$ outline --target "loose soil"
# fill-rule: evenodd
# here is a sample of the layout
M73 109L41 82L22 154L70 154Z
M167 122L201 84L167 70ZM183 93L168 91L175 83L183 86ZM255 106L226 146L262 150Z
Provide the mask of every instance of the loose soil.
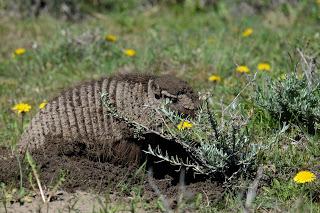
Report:
M47 212L51 213L55 212L59 213L66 212L84 212L89 213L94 211L97 212L103 207L104 200L105 198L99 195L82 191L78 191L73 193L69 193L64 191L59 191L54 200L45 204L42 201L40 196L35 196L31 198L30 202L26 202L22 205L17 202L8 205L6 211L3 206L0 206L0 212L17 213L27 213L25 212L32 213Z
M150 201L157 199L161 195L165 196L169 202L171 207L175 207L178 198L182 191L186 197L192 198L199 193L203 193L205 198L211 201L219 199L223 191L222 187L216 182L210 181L203 177L195 178L188 173L184 175L183 188L179 183L180 174L172 166L163 163L157 164L150 161L142 167L141 165L129 165L117 164L116 162L104 161L88 156L79 143L69 144L62 144L62 141L56 140L46 144L45 149L38 149L32 152L31 154L38 168L41 183L47 191L54 186L63 174L66 179L58 189L64 191L64 195L61 196L67 204L70 197L83 193L92 192L96 195L102 194L107 192L111 193L119 199L124 199L132 195L132 189L140 189L145 200ZM9 149L0 148L0 182L19 188L20 179L20 175L18 163L18 158L13 156ZM31 184L27 177L31 170L25 161L21 161L22 165L23 183L27 188L31 188ZM16 211L21 208L18 204L13 204L9 207ZM148 176L145 168L152 168L153 176ZM35 206L31 204L25 207L31 209ZM94 202L86 202L91 208ZM41 198L37 197L33 201L39 200ZM33 185L36 186L35 179ZM80 209L85 208L80 206Z

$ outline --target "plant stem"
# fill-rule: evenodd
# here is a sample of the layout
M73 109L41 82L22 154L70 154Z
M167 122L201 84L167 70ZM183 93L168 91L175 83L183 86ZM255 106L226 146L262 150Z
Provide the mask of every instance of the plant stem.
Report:
M24 118L24 112L22 112L21 115L21 119L20 130L20 134L24 133L23 132L23 128Z

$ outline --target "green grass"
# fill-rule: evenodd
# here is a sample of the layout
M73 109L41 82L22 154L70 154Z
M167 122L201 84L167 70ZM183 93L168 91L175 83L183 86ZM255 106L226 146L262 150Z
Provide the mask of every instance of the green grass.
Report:
M266 77L276 80L283 74L293 71L294 65L301 60L296 53L296 48L300 48L307 54L319 57L320 41L320 6L313 1L302 1L295 6L288 6L285 11L280 7L257 14L242 16L230 8L228 3L220 3L217 11L195 11L191 8L175 7L171 8L158 6L146 11L126 10L120 13L110 12L89 17L80 22L72 23L58 20L47 15L43 15L36 19L19 19L10 17L0 17L0 143L4 145L15 144L21 134L19 130L20 118L11 109L17 102L26 102L32 105L32 111L26 115L25 126L38 109L39 103L52 97L62 89L83 80L108 75L119 70L132 69L142 72L163 73L172 73L186 80L199 91L208 92L212 95L212 109L220 119L222 107L226 107L253 77L255 71L257 74L255 84L264 85ZM237 103L240 115L252 117L248 127L254 134L253 141L259 141L267 147L258 162L266 167L266 179L258 193L254 206L257 210L277 211L306 209L315 212L320 211L320 206L310 194L318 194L317 183L308 187L297 185L292 178L299 169L311 169L319 164L319 136L309 135L303 130L295 126L280 134L283 125L255 104L255 85L250 85L240 95ZM225 211L243 207L245 195L230 193L224 199L224 204L207 207L198 207L204 211ZM250 75L235 73L236 65L247 65L251 71ZM257 71L256 65L261 62L268 62L272 68L270 72ZM127 57L121 52L125 48L131 48L137 51L136 57ZM108 43L103 38L108 33L117 35L118 41L114 43ZM207 80L212 73L222 76L222 82L212 83ZM83 34L94 34L94 40L84 40L82 45L74 41L86 36ZM21 47L26 48L26 54L12 57L14 50ZM243 38L242 31L249 27L253 29L253 35ZM238 186L245 192L250 181L245 180L245 184ZM298 64L297 71L302 75L302 68ZM143 197L137 200L143 203Z

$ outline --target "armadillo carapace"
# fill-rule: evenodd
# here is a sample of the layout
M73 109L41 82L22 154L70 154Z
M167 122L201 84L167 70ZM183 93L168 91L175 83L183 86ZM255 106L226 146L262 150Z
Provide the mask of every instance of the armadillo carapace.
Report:
M66 143L73 141L87 141L94 144L100 144L107 157L117 157L119 158L129 156L138 149L137 144L130 142L130 138L133 138L133 132L125 122L111 115L107 107L104 106L101 100L101 94L107 94L108 101L120 115L150 128L161 124L161 118L158 119L154 109L159 107L165 97L171 100L169 107L174 110L185 115L193 115L198 105L198 97L187 83L173 76L168 75L160 76L137 74L119 74L112 77L103 78L99 80L84 83L72 88L66 90L47 104L45 108L39 111L31 121L22 136L19 144L19 148L21 152L33 150L37 148L45 148L45 142L49 140L56 139L62 140ZM130 158L138 158L135 155Z

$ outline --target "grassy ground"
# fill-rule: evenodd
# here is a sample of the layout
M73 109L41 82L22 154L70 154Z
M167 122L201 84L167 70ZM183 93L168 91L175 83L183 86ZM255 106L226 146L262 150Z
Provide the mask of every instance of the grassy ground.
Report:
M26 102L32 105L32 111L26 115L25 125L38 109L38 104L56 94L59 90L82 80L108 75L120 69L125 70L135 69L140 72L172 73L186 80L199 91L212 93L212 106L217 116L221 115L221 107L229 105L238 93L244 88L237 102L241 114L252 118L249 126L254 134L254 141L259 141L271 150L263 153L259 163L264 165L267 180L259 190L253 206L258 211L298 211L302 209L316 212L320 211L318 184L298 185L293 180L294 173L302 169L311 169L318 165L320 152L318 136L308 134L297 126L292 125L290 130L280 133L282 124L262 109L256 106L254 98L254 85L264 85L267 77L276 80L293 69L295 62L299 62L300 58L296 52L298 47L307 55L319 56L320 42L320 4L312 1L302 1L294 6L280 7L250 14L235 5L221 3L217 11L195 11L191 8L169 7L156 6L144 11L135 10L118 13L96 13L80 22L75 23L65 22L44 14L36 19L21 19L1 16L0 23L0 144L15 144L20 136L20 117L10 109L15 103ZM241 187L241 193L228 193L221 204L207 207L199 205L203 211L229 211L242 208L245 198L244 194L248 183L244 181L243 185L233 187ZM245 64L250 70L249 74L236 73L236 67ZM268 63L271 67L271 71L259 71L256 66L260 63ZM122 51L127 48L135 49L136 53L134 57L127 56ZM109 42L104 39L107 34L117 35L117 42ZM218 75L223 79L217 82L210 82L207 78L213 74ZM12 56L16 48L26 48L26 54ZM253 77L257 73L254 84L245 87ZM243 32L252 28L252 34L244 37ZM298 64L297 71L302 74L302 68Z

